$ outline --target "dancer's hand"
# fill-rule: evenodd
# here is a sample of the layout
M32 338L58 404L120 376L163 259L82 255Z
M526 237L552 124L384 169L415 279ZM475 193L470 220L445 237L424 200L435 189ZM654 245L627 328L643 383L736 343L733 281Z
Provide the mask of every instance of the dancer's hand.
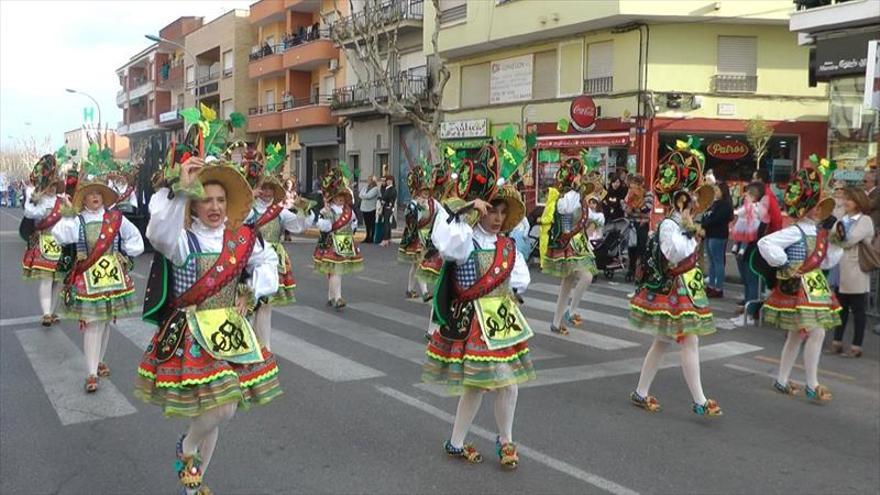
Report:
M242 294L237 297L236 302L236 310L240 315L245 316L248 310L248 299L247 295Z
M491 204L481 199L475 199L472 203L472 207L478 211L482 217L487 216L488 212L492 207Z
M198 172L203 168L205 164L204 160L198 157L190 157L186 162L181 165L180 180L180 185L185 188L189 187L196 179Z

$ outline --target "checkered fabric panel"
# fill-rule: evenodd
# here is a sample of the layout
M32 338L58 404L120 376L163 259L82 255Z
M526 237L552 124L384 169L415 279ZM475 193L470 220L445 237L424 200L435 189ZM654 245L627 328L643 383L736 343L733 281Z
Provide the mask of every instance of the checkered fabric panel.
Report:
M184 265L179 267L172 265L174 287L174 293L175 297L178 297L195 284L198 278L196 259L191 257Z
M456 281L461 288L464 289L468 288L477 282L477 273L476 258L472 255L465 264L456 265L455 273Z
M574 220L574 214L560 214L561 225L564 232L571 232Z
M801 262L805 260L807 256L807 244L803 239L785 248L786 255L787 255L789 263L796 262Z

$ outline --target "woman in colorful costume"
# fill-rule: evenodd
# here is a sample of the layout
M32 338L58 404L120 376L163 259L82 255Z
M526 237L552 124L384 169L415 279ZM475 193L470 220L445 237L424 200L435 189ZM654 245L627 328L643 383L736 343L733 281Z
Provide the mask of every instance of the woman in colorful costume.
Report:
M342 275L357 273L363 269L363 258L358 245L354 242L353 234L357 227L357 218L351 206L353 199L351 191L348 187L348 171L344 164L340 162L340 168L332 168L322 177L321 186L325 204L316 223L320 233L313 257L315 271L328 276L328 305L341 311L347 304L342 297Z
M830 401L832 396L828 388L818 383L818 367L825 331L840 324L840 307L822 272L836 265L844 253L840 246L829 243L829 231L816 226L831 215L835 201L830 197L823 197L823 167L829 177L833 171L821 166L800 169L786 188L783 201L788 214L797 223L758 240L758 249L763 260L776 270L776 284L763 306L765 322L788 332L782 352L774 389L786 395L796 395L800 388L788 379L803 342L806 377L805 396L818 403Z
M220 426L232 418L237 408L266 403L281 394L275 357L260 347L256 335L245 316L260 298L278 291L278 260L274 250L260 242L254 225L242 223L251 213L253 194L237 166L216 160L209 165L197 157L209 153L222 156L227 123L218 120L211 109L203 107L201 114L195 108L181 111L187 124L193 124L185 144L171 146L168 163L173 164L161 172L149 205L151 217L146 234L156 251L145 297L143 319L159 326L139 365L135 395L146 402L160 406L165 415L190 418L189 428L176 444L175 472L185 494L210 494L201 482L216 447ZM230 117L233 124L245 120L235 113ZM209 128L204 139L199 125Z
M709 307L699 263L701 232L692 218L709 206L715 196L711 186L702 186L704 155L697 149L699 144L692 138L687 142L678 141L675 150L671 150L660 162L653 188L658 201L667 209L668 215L658 224L656 233L648 243L644 261L645 266L636 283L636 291L630 302L630 322L635 328L655 335L654 341L645 358L636 390L630 396L632 403L650 412L660 411L660 405L654 396L649 395L650 387L670 343L679 343L682 371L693 401L692 412L704 416L718 416L723 413L716 401L705 397L700 377L699 336L715 333L714 317Z
M560 167L556 175L556 188L549 192L547 205L541 219L542 226L542 234L541 269L545 273L562 279L550 331L564 335L569 333L567 325L580 326L583 320L576 312L581 297L597 272L594 255L585 231L590 216L583 214L589 210L583 208L581 191L582 181L588 170L580 158L568 158Z
M519 464L516 446L513 442L512 429L519 384L535 378L527 342L533 333L518 307L519 294L524 292L530 281L530 274L525 261L512 240L500 234L516 227L526 210L516 189L505 182L521 162L499 164L499 155L493 147L483 147L477 161L464 160L457 179L458 197L446 201L443 208L437 212L432 241L445 261L435 292L433 319L440 329L432 333L426 352L427 359L423 371L423 382L444 384L452 394L461 394L451 437L443 446L450 457L460 457L471 463L481 462L482 458L473 445L463 442L480 406L484 391L496 391L495 411L499 434L496 441L497 453L503 467L514 468Z
M283 233L301 234L309 223L311 216L303 205L303 200L295 200L291 206L298 207L303 211L299 214L286 208L287 192L275 172L287 157L278 143L267 148L267 156L265 161L260 153L250 150L246 152L243 158L243 166L248 183L253 189L256 196L252 212L252 220L256 226L263 241L274 250L278 258L278 267L279 289L274 295L262 297L254 313L254 328L262 346L271 352L271 307L288 305L295 302L294 291L296 286L290 258L282 243Z
M430 242L430 238L436 213L443 206L432 196L431 167L425 162L420 166L412 168L409 172L407 178L407 183L409 190L414 196L407 207L405 215L406 222L398 252L398 261L410 265L406 297L411 298L421 297L425 302L429 301L433 296L424 277L418 277L422 262L427 258L429 249L433 252L432 256L436 256L436 250ZM415 290L418 284L418 292Z
M76 261L66 278L62 292L62 317L79 321L83 336L87 376L85 384L86 393L97 391L99 377L109 377L110 371L105 359L110 333L109 323L136 310L134 298L135 289L130 273L134 259L144 251L143 239L137 228L117 210L108 208L118 200L118 194L106 185L103 175L112 161L108 150L100 150L93 144L84 163L84 173L88 180L79 180L72 201L65 198L65 208L62 212L63 218L51 229L58 245L76 244Z
M428 294L424 299L427 301L433 298L433 290L438 280L443 261L431 238L437 211L443 208L441 202L449 195L449 180L448 167L444 164L437 164L430 170L429 185L431 192L431 200L434 205L434 218L430 221L429 229L425 236L424 253L418 267L416 275L417 279L427 285L429 289Z
M58 321L58 315L54 314L59 283L64 275L56 268L62 256L62 249L51 233L51 229L62 217L61 212L63 205L63 183L59 177L56 156L48 154L40 158L30 177L31 186L27 187L24 205L24 218L32 220L27 224L33 228L23 233L27 246L22 259L22 274L25 279L39 281L38 291L40 306L42 310L42 325L47 327Z

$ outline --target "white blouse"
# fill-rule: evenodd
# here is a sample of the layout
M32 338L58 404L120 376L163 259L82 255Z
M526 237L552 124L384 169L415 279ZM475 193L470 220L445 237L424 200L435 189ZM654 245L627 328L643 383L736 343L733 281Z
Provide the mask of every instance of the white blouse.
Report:
M325 218L322 216L317 219L316 225L320 232L330 232L332 229L333 220L329 218ZM330 207L337 217L342 214L343 208L342 206L331 204ZM357 216L354 211L352 211L351 230L354 231L357 229Z
M695 238L687 236L681 226L677 222L681 221L680 215L676 213L672 217L672 221L663 220L660 225L658 234L659 236L661 252L668 261L673 265L677 264L691 255L696 250L698 243Z
M581 198L579 193L574 190L570 190L563 196L557 200L556 211L561 214L572 214L581 209Z
M432 241L443 259L462 264L467 262L474 249L474 240L481 249L494 249L499 236L485 231L479 224L474 229L460 218L456 221L449 222L449 215L442 206L436 214L432 237ZM517 250L515 262L510 278L510 287L519 294L523 294L530 283L530 273L527 265L521 253Z
M168 198L169 189L161 188L151 197L149 208L151 217L145 233L155 249L177 266L182 265L190 253L187 237L185 233L184 220L187 213L187 198L181 193L175 195L173 199ZM254 294L255 299L276 293L278 289L278 276L277 272L278 258L275 250L256 241L252 253L248 260L245 270L250 276L248 283ZM196 218L192 218L190 230L197 238L203 253L218 253L222 251L225 227L210 228Z
M802 234L798 227L803 230L803 234L815 237L817 230L815 222L809 219L803 218L797 223L760 239L757 245L761 255L771 267L782 267L788 264L788 259L785 249L791 245L799 242L802 238ZM826 256L821 265L821 269L829 269L839 263L844 251L840 246L829 243Z
M301 234L310 225L314 224L314 213L300 214L296 214L287 209L282 209L278 217L280 221L282 229L294 234ZM262 215L271 204L260 199L256 199L253 208L256 217Z
M122 249L125 254L131 257L136 257L143 253L144 249L143 239L137 228L127 218L123 217L118 231L122 241ZM60 245L69 244L78 242L80 233L80 225L79 216L72 217L64 217L56 223L52 230L52 234ZM83 209L80 214L86 223L97 222L102 222L105 211L103 207L96 210Z
M24 217L35 220L39 220L45 217L50 213L56 202L58 195L46 195L40 198L36 204L30 201L31 198L35 191L35 189L31 186L26 189L26 199L24 205Z

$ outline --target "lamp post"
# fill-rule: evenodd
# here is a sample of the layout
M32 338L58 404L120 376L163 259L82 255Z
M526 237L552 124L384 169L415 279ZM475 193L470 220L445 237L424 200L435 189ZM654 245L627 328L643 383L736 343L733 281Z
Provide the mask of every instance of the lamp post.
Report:
M198 67L198 62L195 56L187 50L185 46L176 42L156 35L146 34L144 38L156 43L165 43L180 48L188 56L192 59L194 72L194 82L193 93L195 101L195 106L199 107L200 99L198 95L197 85Z
M69 88L65 88L66 92L74 94L79 94L85 96L93 101L97 109L98 115L98 122L97 127L99 133L100 131L102 119L101 116L101 109L99 104L96 99L92 96L84 92Z

